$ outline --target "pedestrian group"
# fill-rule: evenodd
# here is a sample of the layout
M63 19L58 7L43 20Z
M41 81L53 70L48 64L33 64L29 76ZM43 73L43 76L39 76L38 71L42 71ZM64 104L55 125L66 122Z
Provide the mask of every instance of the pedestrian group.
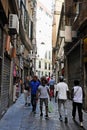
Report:
M55 102L58 103L59 120L62 122L64 119L65 123L68 123L68 119L67 104L68 99L72 98L72 118L75 122L76 112L77 108L78 110L78 114L81 128L82 126L83 128L83 114L82 110L83 108L83 104L84 96L85 98L84 92L80 84L79 80L74 80L74 83L72 88L71 95L70 94L68 84L64 82L64 77L62 76L59 77L59 81L56 85L54 78L53 80L53 77L49 78L49 80L44 76L39 80L37 76L35 74L31 80L30 80L28 76L26 77L23 85L24 95L25 102L25 106L29 106L32 105L32 111L35 115L36 111L36 109L38 100L39 100L40 108L40 117L44 116L43 115L43 102L45 106L45 118L48 119L49 119L48 112L49 114L49 102L52 102L52 98L56 97L55 98ZM62 108L64 109L64 113L63 115ZM55 89L55 94L54 92Z

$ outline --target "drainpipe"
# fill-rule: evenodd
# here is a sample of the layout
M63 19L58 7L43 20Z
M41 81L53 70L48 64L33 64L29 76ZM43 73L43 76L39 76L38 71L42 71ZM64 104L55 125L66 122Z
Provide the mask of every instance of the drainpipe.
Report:
M83 81L84 77L84 72L81 70L83 69L82 66L82 58L83 60L82 55L82 49L83 39L81 39L80 42L80 79L82 86L84 83L84 79Z
M37 5L36 0L34 0L33 3L33 43L32 41L33 45L33 50L32 51L34 56L33 60L34 70L34 74L36 74L36 3Z

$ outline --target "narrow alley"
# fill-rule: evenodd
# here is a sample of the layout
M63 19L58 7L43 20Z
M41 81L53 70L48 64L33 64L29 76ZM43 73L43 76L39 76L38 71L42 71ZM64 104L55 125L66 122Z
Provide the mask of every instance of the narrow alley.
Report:
M57 103L53 102L55 101L53 99L52 102L54 107L54 111L51 113L49 113L49 118L48 120L43 116L41 119L39 109L39 104L38 102L36 114L33 114L32 111L32 107L30 106L25 107L24 104L24 99L23 95L24 97L23 93L16 102L17 103L15 103L11 106L3 117L0 121L0 130L35 130L33 129L38 130L75 130L73 129L78 130L87 130L87 113L84 112L83 114L84 119L83 124L84 127L82 129L79 125L78 117L77 115L76 121L74 121L72 120L71 111L71 101L68 101L68 124L65 124L64 121L60 122L58 118L59 118L58 113L57 107Z

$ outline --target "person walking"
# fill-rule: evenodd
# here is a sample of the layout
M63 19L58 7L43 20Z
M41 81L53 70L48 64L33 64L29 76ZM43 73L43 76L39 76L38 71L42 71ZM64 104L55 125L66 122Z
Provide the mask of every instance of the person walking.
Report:
M27 75L23 85L24 93L25 102L25 106L28 106L26 105L30 106L30 98L29 100L30 96L30 90L29 81L29 77Z
M40 85L40 81L38 79L36 75L34 75L32 81L31 79L29 86L30 84L31 92L31 100L32 108L32 112L36 113L36 106L37 98L37 94L38 86Z
M79 84L81 83L77 80L74 80L74 87L72 88L71 95L73 103L72 104L72 116L75 121L76 112L76 108L78 108L78 114L81 128L82 126L83 128L83 117L82 108L83 102L84 96L85 98L84 92L81 86Z
M20 89L20 93L23 93L23 81L21 77L19 80Z
M41 80L41 85L39 85L38 90L40 101L40 116L43 116L43 102L45 105L45 114L46 112L45 118L48 118L48 104L49 90L49 85L48 87L46 77L42 77Z
M63 120L62 113L62 104L64 109L65 123L68 123L67 112L67 98L69 94L68 91L69 93L68 85L62 80L64 80L62 75L61 77L60 75L59 79L59 83L57 83L56 88L55 102L56 100L57 102L57 94L58 96L58 105L59 117L60 115L59 120L62 121Z
M50 100L51 102L51 98L54 97L54 87L55 81L52 76L51 79L49 81L50 95Z

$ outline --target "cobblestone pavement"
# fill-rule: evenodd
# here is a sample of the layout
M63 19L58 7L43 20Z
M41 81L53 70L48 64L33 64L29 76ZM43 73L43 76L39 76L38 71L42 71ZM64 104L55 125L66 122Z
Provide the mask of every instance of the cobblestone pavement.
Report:
M72 120L71 111L71 101L68 101L68 124L65 124L64 121L62 122L59 121L58 112L57 102L56 104L53 100L52 102L54 106L54 111L51 113L49 113L49 118L48 120L44 118L45 112L42 118L40 116L39 108L39 104L37 105L37 109L36 114L32 113L32 108L31 106L27 107L24 106L24 100L23 93L20 98L16 101L16 103L11 106L3 117L0 121L0 130L75 130L73 129L78 130L87 130L87 113L84 113L84 123L83 121L84 126L82 129L79 125L78 117L77 115L76 121L74 121Z

